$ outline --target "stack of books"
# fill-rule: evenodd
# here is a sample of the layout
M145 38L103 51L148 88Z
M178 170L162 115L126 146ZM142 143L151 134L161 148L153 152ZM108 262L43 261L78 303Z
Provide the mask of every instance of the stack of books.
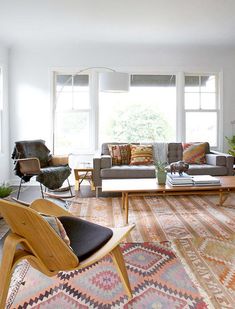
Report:
M192 176L192 179L195 186L217 186L221 185L220 180L218 178L208 175L194 175L196 176Z
M167 173L167 182L172 186L192 186L194 185L192 176L185 173L181 174L183 175L175 174Z

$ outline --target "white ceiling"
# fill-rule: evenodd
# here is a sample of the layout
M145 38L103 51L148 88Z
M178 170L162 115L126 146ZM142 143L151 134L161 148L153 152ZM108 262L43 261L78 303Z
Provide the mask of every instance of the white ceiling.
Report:
M167 45L218 45L235 46L235 0L115 0L37 0L0 0L0 43L8 46L27 45L86 43L103 43Z

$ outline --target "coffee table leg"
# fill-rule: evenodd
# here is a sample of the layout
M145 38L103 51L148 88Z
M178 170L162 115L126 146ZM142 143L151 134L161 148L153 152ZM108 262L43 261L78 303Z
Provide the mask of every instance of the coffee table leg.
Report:
M129 206L129 201L128 192L124 193L125 195L125 200L124 198L125 202L125 214L126 224L128 224L128 214L129 208L128 210Z
M229 189L227 193L226 191L225 193L222 191L220 191L220 193L219 206L223 206L223 204L227 199L229 195Z
M125 209L125 195L123 191L122 194L122 209Z

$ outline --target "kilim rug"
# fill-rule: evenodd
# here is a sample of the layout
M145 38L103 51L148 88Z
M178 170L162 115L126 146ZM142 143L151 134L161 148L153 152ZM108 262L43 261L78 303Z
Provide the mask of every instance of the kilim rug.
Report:
M174 246L178 256L180 257L182 262L185 266L185 268L195 284L206 294L215 308L235 308L235 235L231 239L226 241L210 237L205 238L183 239L174 240Z
M209 308L206 303L206 298L202 296L198 289L187 274L182 264L172 251L167 246L151 243L127 243L122 245L122 250L124 256L133 293L133 299L128 300L119 277L110 257L108 256L89 267L78 271L68 272L61 272L55 277L49 278L30 267L25 277L21 283L18 293L14 290L10 295L7 308L47 308L45 309L64 308L68 309L77 308L85 309L88 308L98 308L102 309L115 308L145 308L178 309L182 308L199 309Z
M235 195L231 194L223 207L218 206L218 196L202 196L198 195L184 196L150 197L136 197L130 198L129 207L129 223L135 223L136 227L127 239L128 242L146 242L167 241L182 238L207 237L213 236L218 238L225 239L230 238L235 232ZM107 226L120 226L125 225L125 219L124 212L121 205L121 198L78 198L70 205L70 211L75 215L90 221Z

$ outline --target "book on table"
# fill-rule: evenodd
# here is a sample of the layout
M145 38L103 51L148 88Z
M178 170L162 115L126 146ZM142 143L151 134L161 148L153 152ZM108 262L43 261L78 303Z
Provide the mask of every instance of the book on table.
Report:
M208 175L195 175L195 177L194 175L192 179L193 181L195 186L208 186L215 185L213 186L219 185L221 184L219 179L215 177Z
M167 176L167 181L169 185L174 186L218 186L220 185L220 181L218 178L208 175L189 175L185 173L184 173L181 175L168 173Z
M192 176L185 173L181 174L182 175L177 174L173 174L169 173L167 175L167 180L170 185L175 186L186 186L191 186L193 185Z

